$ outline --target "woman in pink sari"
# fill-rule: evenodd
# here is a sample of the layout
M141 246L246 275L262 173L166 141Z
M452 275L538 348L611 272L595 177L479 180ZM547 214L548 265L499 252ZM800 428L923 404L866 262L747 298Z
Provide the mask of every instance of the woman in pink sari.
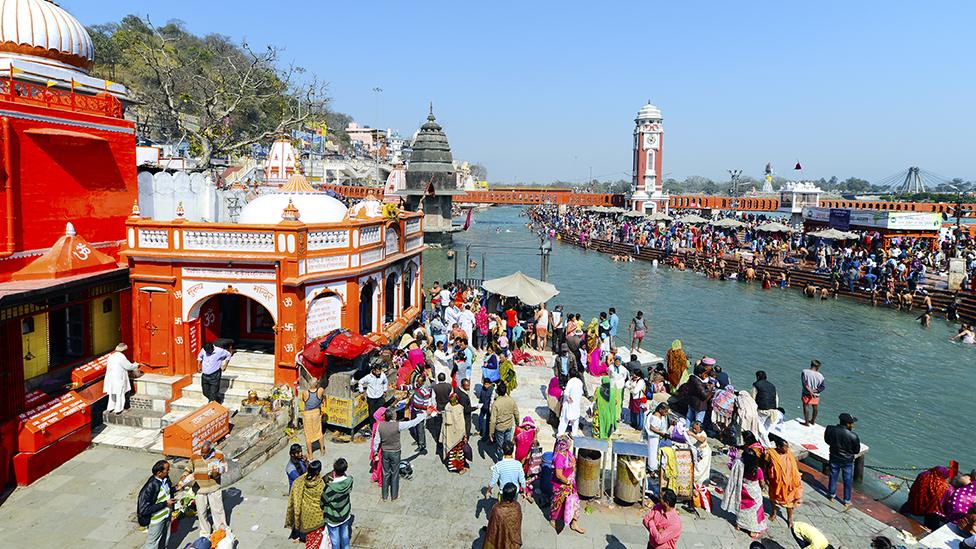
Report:
M374 446L374 441L378 434L377 429L379 424L383 422L386 407L380 407L374 414L373 418L374 420L371 433L369 459L371 475L371 480L375 482L379 485L382 485L381 452L373 450Z
M514 438L515 450L514 458L522 464L526 479L525 494L528 500L532 502L533 484L539 472L537 465L541 465L541 451L536 443L537 428L533 419L529 416L525 416L520 425L516 427ZM538 458L539 464L536 464L534 458ZM536 451L532 452L535 446Z
M608 370L607 364L601 360L601 350L598 345L589 352L588 370L590 374L594 376L601 376L606 374Z
M571 529L581 534L586 533L578 525L580 502L575 479L576 460L572 446L572 439L565 434L557 438L554 450L552 488L553 496L550 506L550 523L554 529L557 529L557 521L562 521L564 525L568 524Z
M767 527L762 494L765 483L763 472L759 465L759 460L754 452L747 450L742 453L740 458L733 463L726 489L726 496L722 503L722 509L736 514L736 526L750 535L754 539L758 538L766 531Z

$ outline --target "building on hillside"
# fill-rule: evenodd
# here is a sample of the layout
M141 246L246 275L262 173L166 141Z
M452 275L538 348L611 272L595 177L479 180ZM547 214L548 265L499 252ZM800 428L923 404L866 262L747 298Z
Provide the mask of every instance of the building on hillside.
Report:
M663 191L663 120L660 110L649 102L639 110L635 123L634 137L633 178L630 200L630 205L633 210L648 213L665 210L668 203L668 197Z
M419 315L421 300L421 253L424 248L422 215L403 211L396 219L384 216L381 202L371 197L347 209L340 201L311 187L303 175L294 175L278 190L262 194L242 208L238 223L197 223L179 217L165 221L145 219L136 214L128 219L124 256L131 270L134 318L134 357L156 373L171 376L192 376L196 370L196 357L203 343L221 340L227 345L257 349L274 355L273 383L293 383L297 377L296 357L307 341L341 327L359 333L393 338Z
M381 158L385 159L387 152L387 131L379 129L367 127L363 127L354 122L350 122L345 130L351 144L355 143L359 143L362 148L363 152L374 158Z
M43 0L0 0L0 139L0 306L0 487L6 484L12 452L21 451L16 459L19 482L28 482L53 462L50 458L34 459L39 448L24 449L14 439L19 415L38 401L63 393L74 366L83 364L128 338L129 283L127 270L116 263L125 232L124 223L137 197L135 138L134 124L123 117L128 92L124 86L91 76L88 72L94 61L94 46L84 26L55 3ZM70 433L72 450L90 441L90 424L87 438L80 428Z
M436 122L431 105L427 121L421 127L415 138L406 172L406 187L399 194L405 198L405 206L407 210L414 211L422 210L425 215L425 231L428 241L450 242L453 230L452 217L453 196L465 193L456 187L456 178L450 146L441 126Z

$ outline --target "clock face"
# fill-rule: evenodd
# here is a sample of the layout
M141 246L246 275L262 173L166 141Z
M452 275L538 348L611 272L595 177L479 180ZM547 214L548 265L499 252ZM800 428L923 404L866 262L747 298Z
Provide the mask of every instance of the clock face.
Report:
M644 141L645 147L655 147L658 142L658 135L653 133L649 133L644 135Z

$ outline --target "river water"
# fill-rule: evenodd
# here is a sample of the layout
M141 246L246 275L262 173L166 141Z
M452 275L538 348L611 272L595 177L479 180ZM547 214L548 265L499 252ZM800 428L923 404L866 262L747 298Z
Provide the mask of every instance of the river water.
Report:
M957 459L966 470L973 465L974 442L971 416L964 411L976 378L976 347L949 341L956 328L942 320L935 320L930 328L921 328L914 316L843 299L823 301L804 298L798 291L764 290L757 284L712 280L692 272L655 268L648 262L615 263L606 255L559 243L553 247L548 278L561 292L549 305L563 304L568 312L580 312L586 321L611 306L616 307L623 329L637 310L643 310L651 328L643 346L662 357L673 339L682 339L689 358L698 358L704 354L716 357L737 387L750 388L756 370L763 369L778 389L781 403L789 417L801 416L799 372L814 358L821 360L826 381L818 423L832 424L841 412L851 412L860 419L855 428L870 449L867 465L894 467L916 466L926 468ZM471 243L470 256L480 264L467 275L480 278L484 253L486 279L521 271L538 278L540 270L539 239L527 229L518 207L500 207L477 213L469 231L456 234L453 247L458 253L458 277L464 277L464 246ZM453 278L454 261L446 259L446 249L431 249L424 253L424 286ZM866 470L864 490L878 498L892 492L875 473ZM897 506L907 495L907 486L885 502ZM912 478L916 472L902 472Z

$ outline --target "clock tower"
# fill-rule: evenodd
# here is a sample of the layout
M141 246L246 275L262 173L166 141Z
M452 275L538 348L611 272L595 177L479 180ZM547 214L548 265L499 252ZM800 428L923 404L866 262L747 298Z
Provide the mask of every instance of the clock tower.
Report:
M635 120L633 178L631 201L631 208L637 211L648 211L663 210L667 202L667 196L663 194L662 172L663 122L660 110L649 102L639 110Z

